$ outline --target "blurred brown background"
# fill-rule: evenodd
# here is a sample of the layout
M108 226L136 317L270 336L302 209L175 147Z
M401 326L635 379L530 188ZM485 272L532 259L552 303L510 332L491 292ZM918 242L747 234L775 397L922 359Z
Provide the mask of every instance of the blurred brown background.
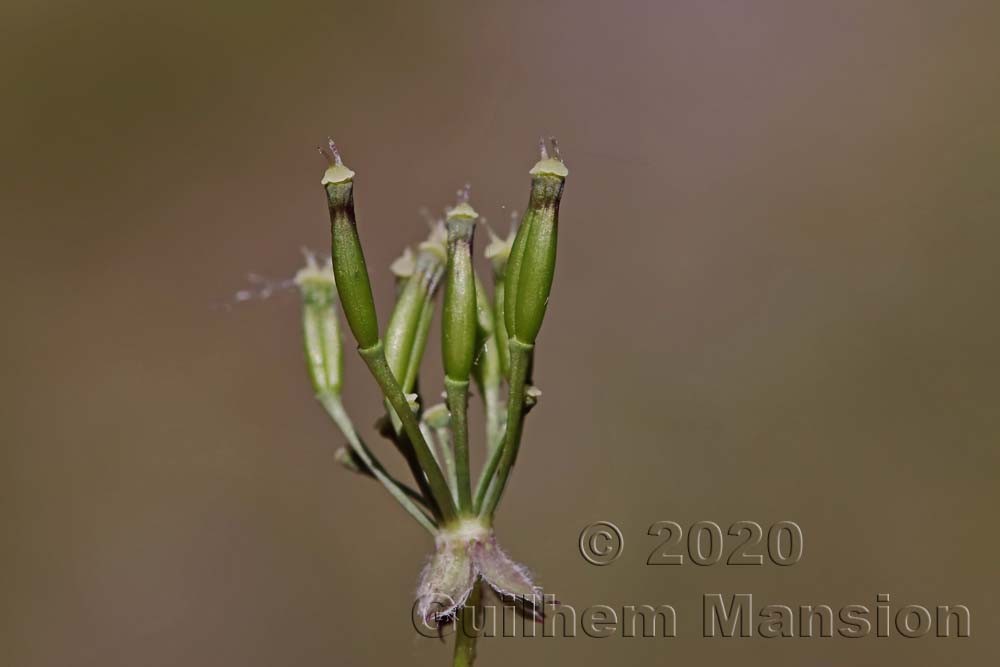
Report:
M538 134L558 135L569 167L556 286L540 342L536 379L543 391L497 525L502 541L553 593L575 606L671 603L680 614L677 639L485 640L481 665L723 664L778 665L985 664L997 661L997 388L1000 105L1000 6L992 2L845 2L227 3L5 2L0 17L0 126L3 294L0 664L13 666L447 665L451 648L414 635L407 610L430 540L372 484L336 468L331 455L340 438L312 399L302 364L295 294L223 309L251 271L281 279L298 268L300 244L323 248L328 232L316 144L332 133L356 172L359 213L381 312L392 302L387 262L425 232L418 207L440 208L469 180L475 206L499 226L524 202ZM702 639L701 595L754 592L757 603L875 605L876 593L890 593L894 607L963 603L973 611L971 639ZM804 559L795 567L647 567L649 523L797 520L806 535ZM615 521L625 533L626 552L609 568L588 566L576 549L580 529L595 520ZM377 392L354 354L348 356L347 405L363 426L377 417Z

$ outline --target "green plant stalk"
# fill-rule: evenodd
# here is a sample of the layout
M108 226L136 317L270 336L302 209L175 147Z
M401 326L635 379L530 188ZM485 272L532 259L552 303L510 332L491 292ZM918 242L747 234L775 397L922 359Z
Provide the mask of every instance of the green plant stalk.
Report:
M419 428L419 424L386 360L382 341L378 340L374 345L366 348L359 348L359 352L386 398L402 423L403 429L409 439L434 499L438 506L445 524L452 522L456 517L455 505L446 481L432 453Z
M393 429L393 433L390 437L394 445L403 458L420 490L426 499L429 507L436 518L441 519L442 514L435 500L433 492L429 485L427 478L416 455L415 450L408 437L400 432L401 424L398 419L390 419ZM386 408L390 416L395 418L395 412L386 400L385 402Z
M426 440L431 447L437 461L448 484L453 501L458 504L457 483L454 456L451 447L451 431L447 428L433 429L423 421L420 421L421 430Z
M505 432L505 425L502 420L505 405L500 397L500 383L509 376L509 343L503 311L504 287L504 274L502 269L494 271L494 298L492 302L485 297L485 292L477 280L477 308L488 307L492 329L485 341L475 368L477 381L480 385L486 417L487 460L480 474L474 495L473 510L478 515L500 459ZM478 293L484 294L482 304ZM486 319L481 312L481 321Z
M496 324L493 312L493 301L489 297L483 284L477 275L475 279L477 319L477 332L476 341L477 353L473 367L473 376L482 399L485 413L486 449L487 455L491 454L499 444L500 432L500 386L503 375L496 332Z
M505 289L505 279L504 274L497 273L494 279L494 301L493 305L494 323L494 332L501 373L504 378L508 378L510 365L509 350L509 338L504 313Z
M349 444L346 448L342 447L335 454L338 463L347 470L363 476L375 479L375 475L371 468L358 458L353 449ZM426 496L389 474L383 466L382 470L386 475L389 481L400 488L406 496L415 502L421 507L433 513L436 512L436 508L432 508ZM359 440L377 466L381 464L363 441ZM339 457L342 452L346 460Z
M422 434L433 454L435 459L447 478L447 473L444 469L436 437L428 424L422 419L418 422Z
M435 457L447 481L453 499L457 504L457 487L454 460L450 442L451 435L449 429L433 429L421 419L420 426L425 439L431 447Z
M416 384L421 360L422 360L428 339L430 325L433 318L435 306L432 298L428 298L424 303L421 312L418 326L415 336L408 366L403 380L402 387L415 391ZM430 293L433 294L433 288Z
M456 636L453 661L453 667L472 667L476 658L476 647L479 633L476 617L480 610L481 590L481 585L477 582L460 614L456 627Z
M501 439L501 444L494 449L489 455L488 459L481 472L476 488L473 505L474 511L478 516L482 516L482 507L487 493L493 481L497 467L503 454L503 444ZM502 440L505 436L505 431L500 435Z
M430 517L425 514L406 493L404 489L387 474L381 464L371 453L357 435L356 431L338 396L328 393L317 396L319 400L329 415L343 433L352 449L376 478L386 489L415 520L433 535L437 535L437 529Z
M487 451L490 456L499 449L502 443L503 433L500 422L501 408L499 385L488 385L483 388L483 397L486 421Z
M445 384L448 407L451 414L451 429L453 438L458 504L459 516L472 516L473 510L471 488L468 437L468 421L467 417L469 382L456 380L446 376Z
M503 444L505 437L505 424L502 419L505 405L500 396L499 386L485 386L482 391L486 416L487 459L481 471L475 490L473 502L473 513L479 515L483 502L494 476L503 452ZM530 368L530 360L528 366Z
M451 438L451 432L449 428L437 428L435 431L443 461L444 472L455 497L457 503L457 474L453 448Z
M505 436L497 464L496 479L492 484L483 476L488 489L480 508L479 515L488 525L492 523L493 516L504 490L516 458L520 442L524 411L525 393L525 381L527 376L533 345L523 343L514 336L510 340L510 390L508 399L507 422Z

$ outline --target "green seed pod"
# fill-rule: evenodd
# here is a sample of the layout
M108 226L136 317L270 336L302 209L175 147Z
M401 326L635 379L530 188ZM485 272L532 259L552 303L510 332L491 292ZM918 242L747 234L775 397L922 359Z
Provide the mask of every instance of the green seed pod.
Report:
M474 367L475 378L481 390L486 386L499 385L501 373L495 334L495 325L491 301L484 285L477 275L475 279L477 315L478 323L476 345L476 357Z
M448 212L446 222L448 233L448 247L442 322L442 354L446 377L454 381L467 382L474 362L477 326L475 278L472 263L471 249L477 213L466 201L462 201Z
M417 371L422 359L430 323L433 313L433 298L444 270L445 248L441 235L444 227L440 231L434 228L429 239L420 244L418 253L409 260L410 267L401 265L401 260L408 258L406 254L394 263L394 270L400 281L399 294L388 324L384 338L386 358L393 373L405 393L411 392L415 384Z
M476 348L476 358L473 370L473 376L484 402L486 422L487 444L487 451L491 452L497 447L502 436L501 429L500 387L503 373L494 317L493 305L484 285L477 275L475 280L478 321L478 330Z
M536 212L529 207L525 212L518 229L510 250L503 283L504 287L503 300L503 318L507 335L512 336L515 330L516 308L516 298L520 277L520 271L527 239L530 234L531 225Z
M489 260L492 266L495 278L501 281L504 277L506 272L506 268L517 232L517 224L516 213L512 213L511 218L511 229L506 238L503 238L496 234L491 227L487 226L487 230L491 240L484 250L484 257Z
M493 318L493 305L485 286L477 274L475 278L476 292L476 320L478 324L476 331L476 356L475 369L478 382L484 382L491 384L500 383L500 361L497 357L496 350L496 327Z
M555 266L559 207L566 176L568 172L559 155L557 145L553 140L554 157L550 158L542 144L541 159L530 171L532 183L528 209L513 245L508 265L504 310L509 336L526 345L533 345L541 326L550 293Z
M508 261L511 253L517 230L516 226L513 226L506 239L500 237L490 230L490 241L485 250L484 255L491 263L493 268L494 286L493 313L494 333L500 368L503 377L509 377L510 360L508 332L504 312L505 286Z
M417 267L426 284L427 297L424 301L405 376L402 382L405 391L412 391L416 385L417 378L424 353L435 308L434 297L441 283L446 261L446 247L447 235L443 223L439 222L432 226L429 238L419 245Z
M384 339L385 345L385 355L391 369L398 382L403 379L407 368L425 296L419 280L411 279L403 285L389 320ZM404 387L404 393L409 391Z
M296 274L295 282L299 287L303 302L302 319L305 354L312 384L317 395L340 395L343 373L343 352L335 306L336 300L336 288L333 270L330 264L320 267L312 255L307 255L307 265Z
M334 143L330 140L330 154L323 153L331 163L322 180L327 194L332 236L332 262L341 303L350 328L360 348L366 349L375 345L379 339L377 317L365 260L356 225L353 195L353 182L354 172L344 165Z
M434 309L434 294L441 282L441 275L444 271L444 263L435 255L422 252L417 259L417 268L402 290L390 317L385 336L385 354L394 375L405 393L412 392L423 357Z

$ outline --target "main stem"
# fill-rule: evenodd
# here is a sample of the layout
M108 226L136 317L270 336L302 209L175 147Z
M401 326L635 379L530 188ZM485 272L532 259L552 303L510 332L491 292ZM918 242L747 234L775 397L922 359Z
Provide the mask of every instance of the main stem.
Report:
M451 414L451 429L453 436L459 514L465 516L472 516L472 495L471 491L467 412L468 404L469 382L456 380L446 377L445 381L446 393L449 410Z
M359 348L359 353L365 361L379 386L402 423L403 428L411 443L435 500L441 512L444 523L449 523L456 518L455 506L446 481L434 456L420 430L419 424L386 359L382 342L380 339L376 344L368 348Z
M481 598L481 585L477 582L460 614L456 627L456 636L453 663L453 667L472 667L476 657L476 648L479 632L476 616L479 612L479 606Z
M515 461L520 442L525 400L525 385L531 353L534 346L512 338L509 343L510 353L510 389L509 393L506 430L501 452L497 466L497 477L491 485L487 477L488 491L478 515L490 522L501 497Z

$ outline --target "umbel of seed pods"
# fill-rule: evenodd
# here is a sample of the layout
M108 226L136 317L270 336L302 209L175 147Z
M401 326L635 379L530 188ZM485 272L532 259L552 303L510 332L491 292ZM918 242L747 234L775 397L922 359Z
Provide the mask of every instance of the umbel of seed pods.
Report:
M498 595L516 600L527 614L538 614L542 594L522 566L510 559L498 545L491 524L519 451L524 416L538 394L528 383L535 343L547 306L555 264L560 199L568 172L553 139L551 157L543 140L540 159L530 171L531 185L528 205L515 234L503 240L492 232L486 255L492 264L493 299L473 268L473 245L479 216L470 203L468 186L414 252L408 249L391 267L396 277L396 301L383 335L380 330L354 206L354 172L345 166L332 140L324 153L330 165L321 180L327 195L332 237L332 260L324 266L311 257L296 277L303 299L303 330L308 367L317 398L346 437L347 446L336 453L343 466L376 479L435 538L435 550L419 579L416 605L425 622L447 622L463 609L472 614L480 596L480 578ZM415 488L391 476L356 430L341 402L343 355L336 308L338 298L358 350L383 394L387 415L378 431L401 452L414 478ZM423 407L417 394L420 368L439 289L443 291L441 338L446 403ZM468 409L470 383L474 383L484 402L486 417L484 452L487 460L474 486L470 469ZM506 400L501 397L504 382L508 388Z

